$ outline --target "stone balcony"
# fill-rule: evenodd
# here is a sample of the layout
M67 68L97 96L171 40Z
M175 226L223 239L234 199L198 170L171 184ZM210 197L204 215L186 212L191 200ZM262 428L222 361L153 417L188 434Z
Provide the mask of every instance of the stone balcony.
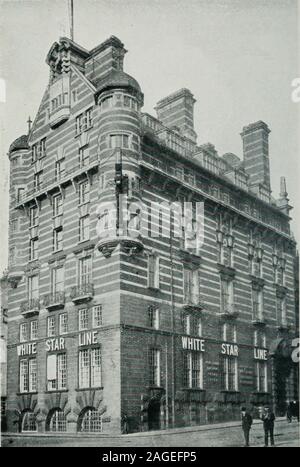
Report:
M92 283L87 283L85 284L84 284L72 287L71 290L70 297L72 301L76 304L85 302L89 301L93 298L94 294L94 287Z
M225 304L221 306L221 308L220 317L223 319L233 319L237 318L238 314L237 308L236 308L235 304Z
M183 302L183 308L187 310L191 309L195 309L202 310L204 307L205 306L203 298L201 295L202 294L196 294L192 295L188 295L184 297Z
M29 316L34 315L39 313L40 309L40 301L37 297L37 299L30 299L25 301L21 303L20 310L21 314L24 316Z
M65 303L65 293L63 292L56 292L45 295L43 299L44 306L49 310L47 311L57 310L55 309L63 308Z

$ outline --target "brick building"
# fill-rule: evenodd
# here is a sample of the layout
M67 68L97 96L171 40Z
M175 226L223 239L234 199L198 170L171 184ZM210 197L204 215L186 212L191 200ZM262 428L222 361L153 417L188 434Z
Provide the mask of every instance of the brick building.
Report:
M8 296L8 431L120 432L125 415L131 431L234 420L239 416L240 404L247 404L255 412L261 404L272 403L278 413L284 413L286 400L297 395L296 370L290 360L290 340L295 334L294 258L296 246L290 232L289 202L283 178L278 200L271 196L268 141L270 130L262 120L244 127L241 133L244 151L243 160L230 153L219 156L213 144L198 145L193 120L195 99L189 90L182 89L161 100L156 106L157 118L142 112L143 94L138 82L123 71L124 46L115 36L89 51L65 37L54 43L47 56L50 78L29 134L21 136L10 147L9 291ZM200 248L191 242L193 228L198 222L203 228ZM170 202L180 208L175 217ZM170 212L170 229L164 223Z

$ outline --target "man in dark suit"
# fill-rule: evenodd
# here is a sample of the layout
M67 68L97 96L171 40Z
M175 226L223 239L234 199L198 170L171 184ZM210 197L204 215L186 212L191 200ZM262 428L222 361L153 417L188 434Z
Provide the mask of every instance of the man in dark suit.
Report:
M249 439L250 431L252 424L252 417L247 411L245 407L242 407L241 412L242 410L242 428L244 433L245 443L245 447L248 447L249 445Z
M270 437L271 446L274 446L274 426L275 416L271 409L269 407L265 407L262 417L264 429L265 437L265 447L269 446L268 445L269 435Z

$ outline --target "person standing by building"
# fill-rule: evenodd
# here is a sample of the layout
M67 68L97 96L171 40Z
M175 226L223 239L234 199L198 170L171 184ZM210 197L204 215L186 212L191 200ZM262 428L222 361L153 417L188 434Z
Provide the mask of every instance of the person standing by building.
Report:
M267 447L268 445L269 438L270 436L270 440L271 446L274 446L274 426L275 416L270 407L265 407L264 411L262 415L262 419L264 428L265 440L265 445L263 446Z
M291 423L292 419L293 411L293 403L290 401L288 401L287 404L287 410L286 414L288 423Z
M244 433L245 443L245 447L249 447L249 439L250 431L252 424L253 420L252 417L245 407L242 407L242 428Z

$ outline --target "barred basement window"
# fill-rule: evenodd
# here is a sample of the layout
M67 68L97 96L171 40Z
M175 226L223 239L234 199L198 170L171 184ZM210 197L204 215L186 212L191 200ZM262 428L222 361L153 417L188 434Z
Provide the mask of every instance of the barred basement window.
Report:
M150 349L149 357L149 361L150 379L149 384L152 386L157 386L159 387L161 383L161 379L160 358L160 350L158 349Z
M103 427L102 426L102 417L99 411L98 411L94 408L90 408L86 410L85 411L81 417L80 416L81 420L79 431L84 432L102 432Z
M61 390L66 389L67 385L67 358L66 353L61 353L59 354L51 354L47 356L47 387L48 391L57 390Z
M191 388L195 388L202 389L203 385L203 357L201 353L197 352L183 352L183 379L184 377L183 383L184 387Z
M37 430L37 423L35 414L31 411L25 411L22 418L21 431L24 432L36 432Z
M100 346L95 348L80 350L79 353L79 388L92 388L101 387L102 384L101 369L102 371L101 350Z
M256 378L256 388L257 392L267 392L267 362L262 361L258 361L255 366Z
M65 432L67 423L66 417L64 413L61 409L54 409L54 410L50 412L49 417L50 419L47 425L48 425L48 431L55 432Z
M92 327L94 328L102 326L103 323L102 318L102 305L97 305L92 308Z

